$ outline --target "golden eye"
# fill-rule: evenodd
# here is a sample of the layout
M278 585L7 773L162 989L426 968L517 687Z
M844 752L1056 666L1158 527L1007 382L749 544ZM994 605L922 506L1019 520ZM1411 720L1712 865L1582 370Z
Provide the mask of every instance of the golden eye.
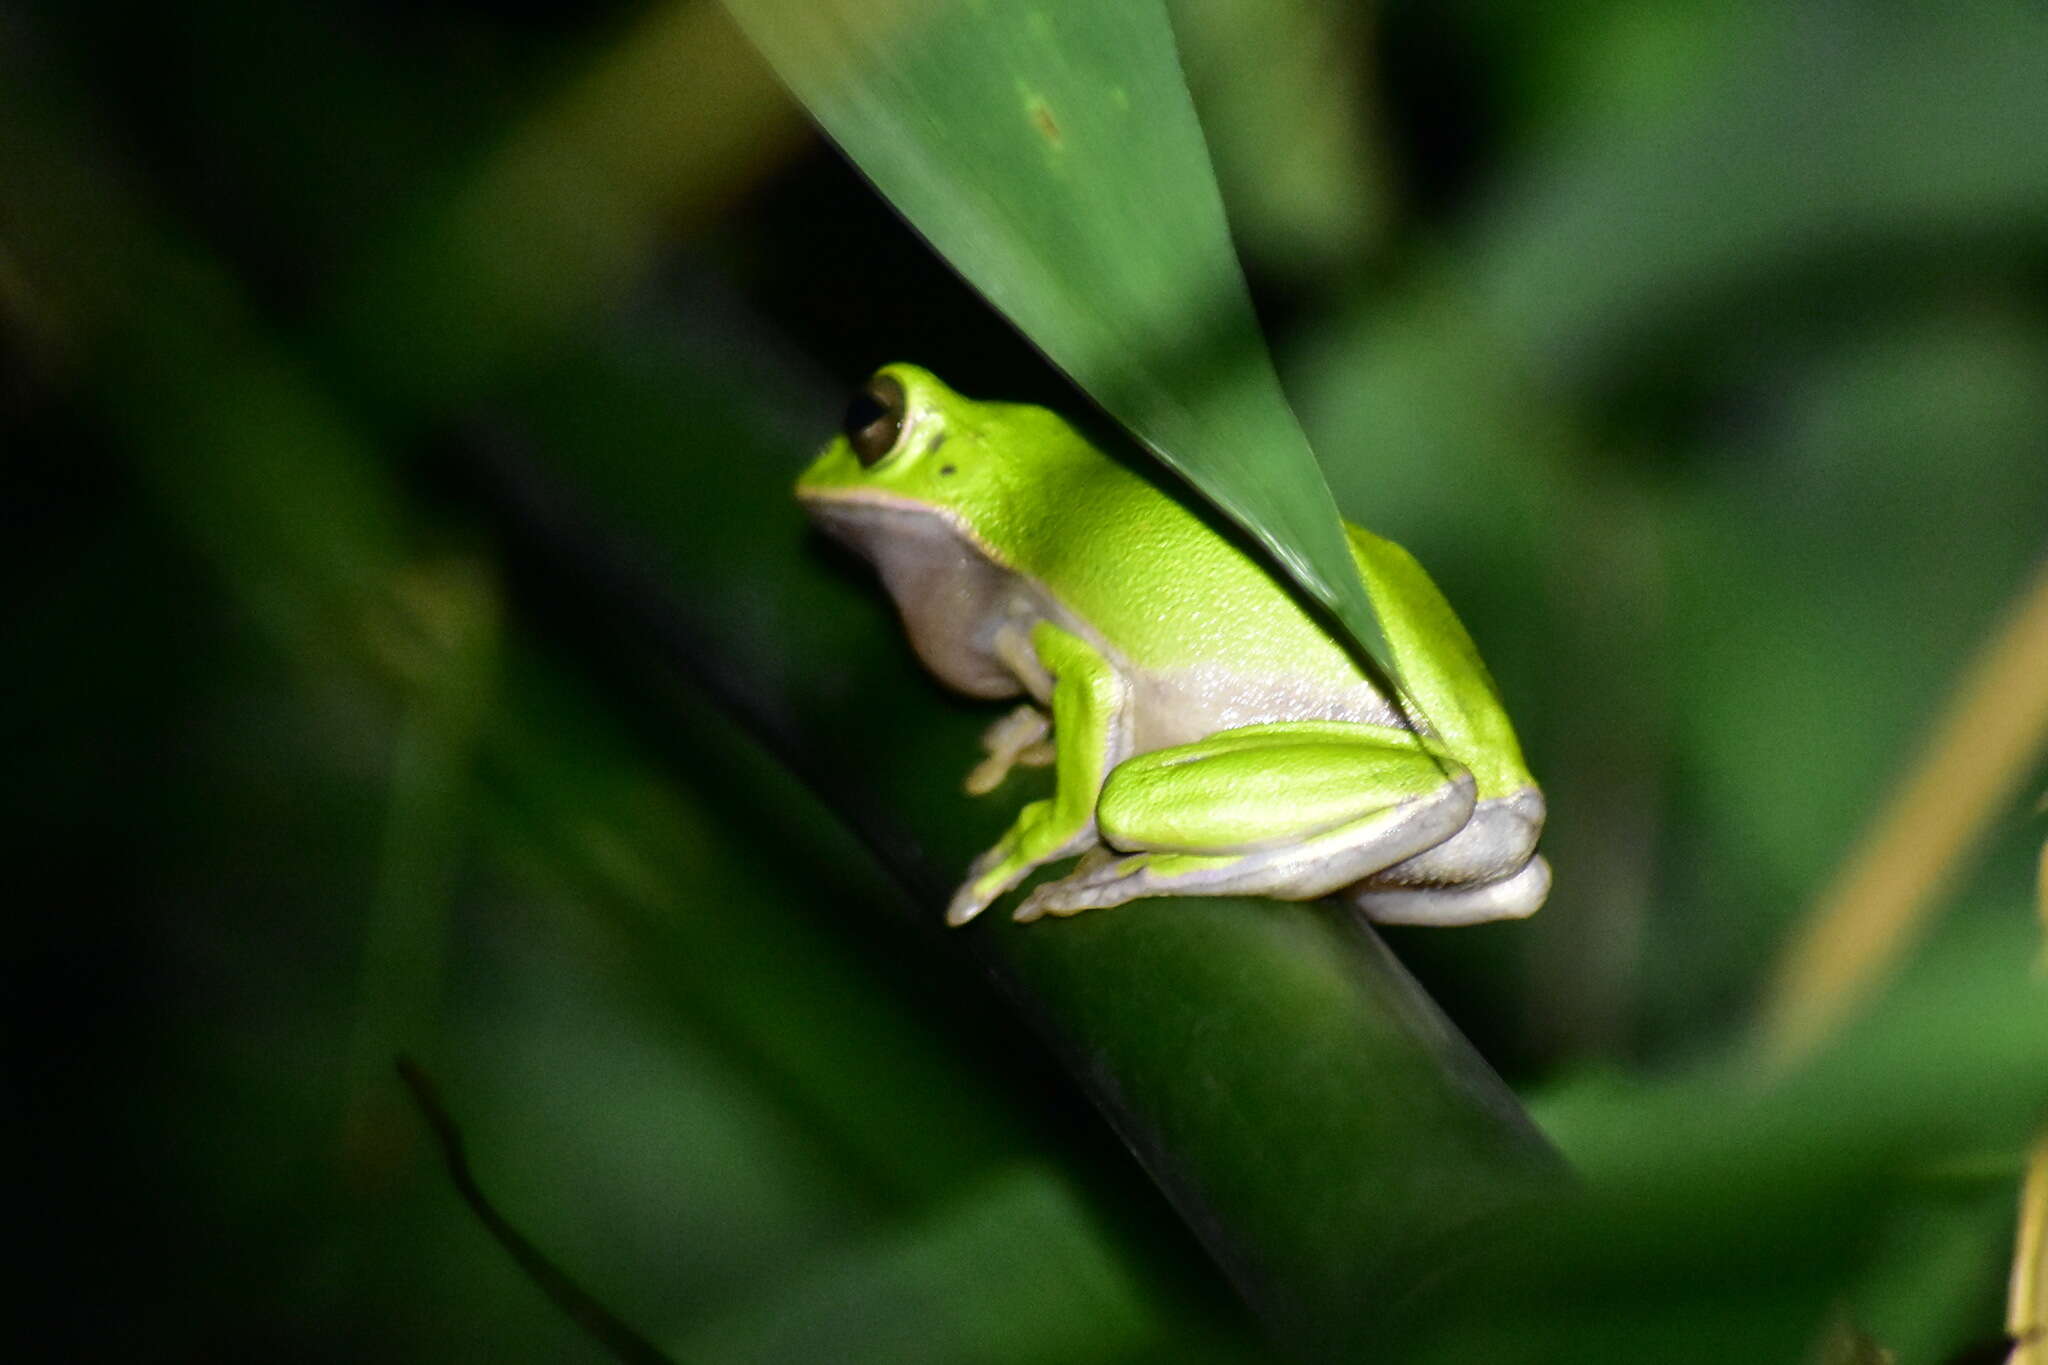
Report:
M843 432L863 467L872 467L894 449L902 433L906 395L900 382L888 375L877 375L852 398L845 414Z

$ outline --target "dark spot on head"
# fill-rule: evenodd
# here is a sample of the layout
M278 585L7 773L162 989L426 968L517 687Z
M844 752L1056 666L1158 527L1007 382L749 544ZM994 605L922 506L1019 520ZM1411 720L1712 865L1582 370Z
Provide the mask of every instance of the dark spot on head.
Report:
M939 473L944 476L949 476L956 473L956 467L951 464L946 464L940 468Z

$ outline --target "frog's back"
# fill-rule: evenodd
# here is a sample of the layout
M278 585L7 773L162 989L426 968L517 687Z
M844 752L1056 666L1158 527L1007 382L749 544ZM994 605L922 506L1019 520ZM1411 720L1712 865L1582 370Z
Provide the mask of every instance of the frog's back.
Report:
M1045 583L1137 665L1149 668L1189 667L1231 658L1268 671L1310 673L1341 685L1357 672L1294 598L1232 539L1153 483L1097 453L1092 459L1076 460L1040 485L1046 498L1033 523L1045 532L1026 541L1020 569Z
M1405 724L1366 670L1242 543L1145 478L1083 443L1042 474L1026 495L1036 503L1020 517L1034 532L1018 537L1019 570L1035 580L1136 674L1152 705L1181 718L1158 737L1170 743L1218 728L1283 719L1331 718L1382 724ZM1377 610L1405 684L1449 750L1473 769L1482 797L1509 793L1533 786L1496 690L1467 632L1424 569L1397 543L1346 524L1354 561Z
M1159 727L1149 739L1175 743L1223 728L1275 720L1320 718L1396 723L1396 714L1369 678L1292 594L1280 585L1239 543L1145 478L1088 447L1051 466L1021 495L1032 503L1015 524L1029 533L1010 537L1017 568L1063 609L1061 615L1119 661L1143 693L1140 707Z

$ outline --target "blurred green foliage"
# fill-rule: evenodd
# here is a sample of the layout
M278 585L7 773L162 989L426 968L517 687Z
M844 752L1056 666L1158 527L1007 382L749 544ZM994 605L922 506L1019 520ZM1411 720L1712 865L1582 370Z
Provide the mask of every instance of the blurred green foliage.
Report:
M1144 904L1033 931L938 932L934 897L1008 809L955 794L984 716L920 678L871 582L805 536L785 487L867 368L897 357L935 364L966 392L1081 404L805 127L715 7L210 3L0 8L0 415L7 594L10 1129L28 1249L29 1342L50 1359L600 1359L512 1268L453 1196L384 1062L403 1047L438 1077L487 1191L586 1285L682 1360L1181 1361L1262 1359L1287 1295L1412 1291L1403 1359L1792 1361L1846 1319L1906 1360L1944 1361L1995 1336L2020 1148L2048 1093L2048 1019L2026 981L2037 817L2005 811L1899 982L1811 1067L1767 1087L1746 1046L1770 963L2042 552L2048 503L2048 11L2026 2L1912 6L1179 0L1171 14L1279 373L1346 513L1406 542L1441 580L1488 655L1552 802L1553 904L1529 923L1388 938L1580 1171L1579 1191L1449 1248L1360 1239L1338 1212L1403 1195L1439 1215L1470 1191L1333 1187L1327 1141L1428 1087L1346 1057L1359 980L1405 990L1377 957L1320 1005L1308 970L1340 935L1312 912ZM1384 1131L1485 1147L1464 1110L1401 1118ZM1389 1057L1459 1055L1390 1001ZM1259 1038L1299 1039L1305 1016L1329 1021L1287 1078ZM1267 1217L1250 1246L1190 1188ZM1175 1152L1176 1123L1223 1132L1244 1144ZM1328 1110L1273 1112L1286 1083L1332 1095Z

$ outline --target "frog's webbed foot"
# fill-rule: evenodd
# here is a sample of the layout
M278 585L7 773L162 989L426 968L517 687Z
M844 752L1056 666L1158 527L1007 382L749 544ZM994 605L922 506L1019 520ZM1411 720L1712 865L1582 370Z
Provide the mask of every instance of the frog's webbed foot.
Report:
M1061 840L1058 827L1060 812L1053 801L1044 800L1027 803L1009 834L971 863L966 879L951 898L946 915L947 925L957 927L975 918L993 902L1030 876L1039 866L1085 851L1092 853L1098 849L1092 821Z
M1544 904L1553 876L1545 858L1531 855L1516 872L1493 880L1453 886L1354 890L1348 894L1354 906L1375 922L1446 927L1528 917Z
M1042 767L1054 762L1055 750L1048 738L1051 724L1048 715L1035 704L1027 703L1017 707L989 727L981 739L987 756L972 769L965 780L965 790L972 795L984 795L996 789L1008 775L1013 766Z
M1032 922L1047 915L1070 916L1088 909L1104 908L1170 892L1160 885L1162 874L1193 872L1195 862L1224 866L1240 861L1234 856L1165 855L1150 853L1119 855L1099 844L1066 876L1035 888L1019 905L1012 917L1020 923Z
M1348 898L1370 918L1378 922L1448 926L1524 917L1543 905L1552 879L1548 863L1534 852L1546 816L1542 793L1531 787L1508 796L1481 801L1465 826L1455 836L1415 857L1379 872L1348 891Z

